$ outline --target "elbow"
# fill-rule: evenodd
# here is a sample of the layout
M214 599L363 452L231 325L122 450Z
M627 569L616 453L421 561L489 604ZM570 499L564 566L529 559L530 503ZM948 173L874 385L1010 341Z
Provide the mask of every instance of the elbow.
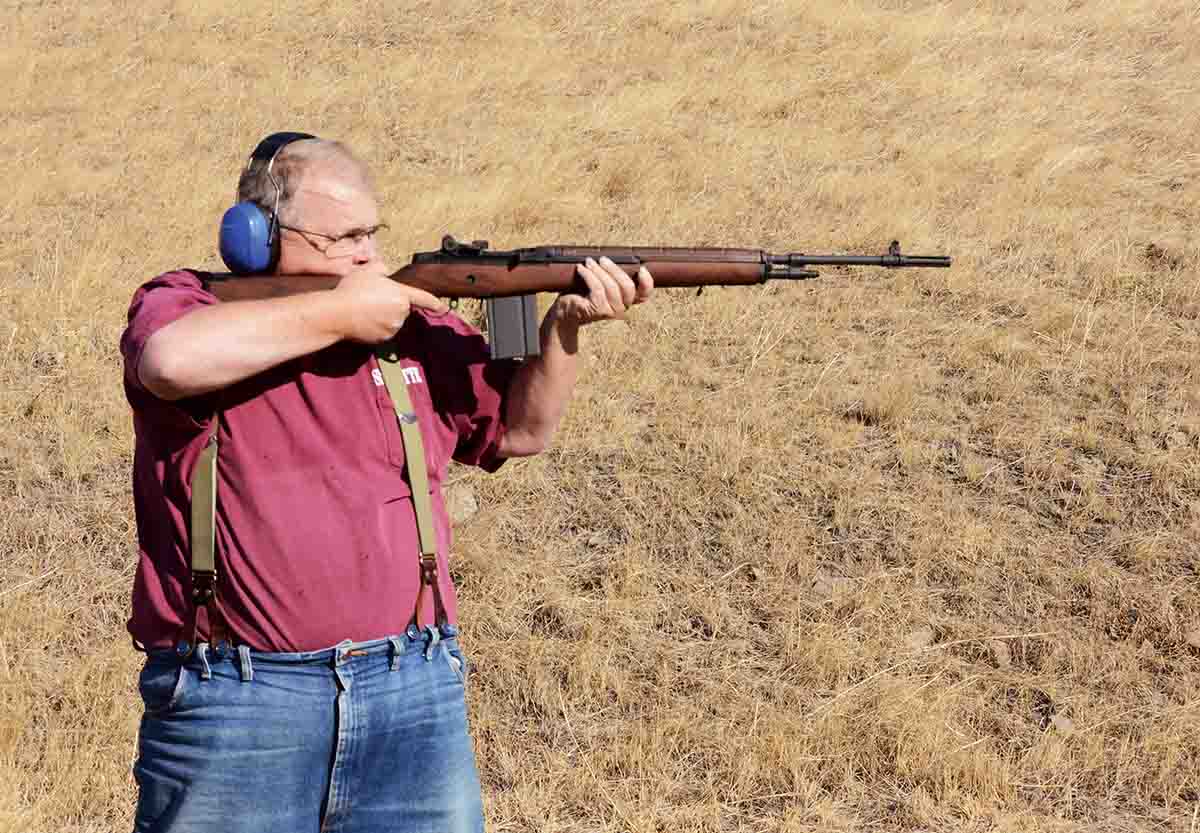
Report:
M530 438L524 447L522 456L534 456L546 450L550 444L550 440L549 436L536 436Z
M506 458L533 456L542 452L549 446L550 436L532 432L509 430L501 439L498 456Z
M193 394L184 380L184 371L177 359L152 337L146 346L138 365L138 377L143 387L158 398L168 401L176 401Z

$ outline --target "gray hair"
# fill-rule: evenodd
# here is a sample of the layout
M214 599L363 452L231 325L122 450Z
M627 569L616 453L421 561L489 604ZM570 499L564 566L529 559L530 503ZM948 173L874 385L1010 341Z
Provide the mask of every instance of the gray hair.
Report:
M270 218L277 204L280 217L287 213L304 173L312 166L328 162L345 166L365 185L370 186L370 178L366 167L343 142L314 138L293 141L277 151L272 165L269 159L251 159L239 177L236 201L254 203ZM278 194L272 180L272 176L278 185Z

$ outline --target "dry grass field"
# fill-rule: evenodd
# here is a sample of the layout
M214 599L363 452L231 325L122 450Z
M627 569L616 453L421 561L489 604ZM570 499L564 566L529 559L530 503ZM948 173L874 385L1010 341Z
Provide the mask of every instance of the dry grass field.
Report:
M92 833L130 829L139 660L123 632L136 549L129 482L133 430L121 389L117 341L134 287L170 267L216 265L216 226L247 152L268 131L297 128L350 142L375 168L395 265L451 232L506 247L547 243L735 246L877 254L895 236L913 253L954 255L952 270L826 270L819 282L661 294L628 321L588 331L582 385L553 449L492 476L461 469L451 488L479 504L457 527L456 565L473 676L472 716L491 831L1200 831L1200 172L1200 6L1191 0L844 0L556 0L249 3L0 1L0 421L0 833Z

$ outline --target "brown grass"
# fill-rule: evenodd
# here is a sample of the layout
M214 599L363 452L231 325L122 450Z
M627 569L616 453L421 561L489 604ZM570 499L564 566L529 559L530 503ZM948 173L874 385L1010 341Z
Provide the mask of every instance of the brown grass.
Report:
M0 579L0 831L126 831L132 809L137 657L122 635L135 550L128 480L132 441L116 346L131 290L165 268L214 263L215 227L246 151L269 130L304 129L350 141L377 169L396 264L450 232L512 246L554 242L758 246L776 250L878 250L895 235L914 251L955 255L952 271L900 274L832 269L806 285L664 294L630 321L587 334L587 373L553 450L488 477L462 470L454 487L473 490L482 508L459 528L457 563L474 678L471 710L493 831L1200 830L1200 378L1200 241L1200 12L1194 2L937 2L765 0L301 3L244 8L213 2L84 5L8 2L0 35L0 269Z

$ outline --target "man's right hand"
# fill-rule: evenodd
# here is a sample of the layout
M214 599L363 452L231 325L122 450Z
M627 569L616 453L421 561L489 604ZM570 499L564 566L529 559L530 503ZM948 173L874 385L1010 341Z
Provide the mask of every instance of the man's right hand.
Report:
M393 281L388 276L392 272L380 261L374 261L353 270L341 280L333 291L340 302L339 324L343 338L367 344L379 344L393 337L400 329L414 306L445 314L449 306L437 297L423 290Z

